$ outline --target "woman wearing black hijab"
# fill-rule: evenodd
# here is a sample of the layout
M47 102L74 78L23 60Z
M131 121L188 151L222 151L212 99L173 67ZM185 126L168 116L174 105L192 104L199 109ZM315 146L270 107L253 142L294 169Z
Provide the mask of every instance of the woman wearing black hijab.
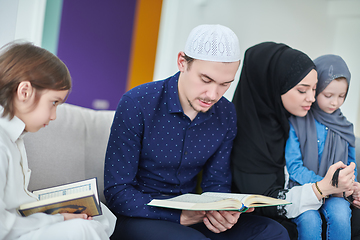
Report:
M285 163L284 152L289 130L288 117L292 114L296 116L305 116L314 100L317 77L314 64L307 55L286 45L272 42L264 42L250 48L246 51L240 78L233 100L237 113L237 125L238 131L235 139L231 157L233 173L233 192L261 194L288 200L293 203L284 207L277 207L257 208L257 213L279 220L289 231L290 236L296 236L296 227L286 219L295 217L304 211L311 209L318 209L321 205L323 196L344 191L348 189L352 181L349 176L353 174L353 170L340 162L331 166L323 180L317 183L320 191L312 184L294 187L290 190L284 189L285 181L284 167ZM330 182L334 172L338 168L346 168L340 171L338 188L331 186ZM302 199L304 195L313 197L311 201Z

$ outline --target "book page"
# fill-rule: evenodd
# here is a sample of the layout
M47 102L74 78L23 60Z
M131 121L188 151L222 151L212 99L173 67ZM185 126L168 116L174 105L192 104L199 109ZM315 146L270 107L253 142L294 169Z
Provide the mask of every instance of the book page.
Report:
M220 210L243 211L243 204L237 200L233 199L229 199L223 200L222 198L210 196L205 196L197 194L186 194L167 199L153 199L148 205L152 206L161 207L171 208L175 209L192 210L201 211Z
M42 200L61 196L68 195L81 192L89 191L93 191L97 201L99 203L96 178L91 178L93 179L89 179L82 181L76 182L55 187L34 191L33 194L35 194L39 200Z
M224 199L224 198L217 196L205 196L197 194L192 194L188 193L190 194L184 194L173 198L167 199L165 200L170 201L181 202L198 203L208 203L220 201Z
M207 197L210 196L217 197L222 199L226 199L231 198L236 199L242 202L243 202L242 200L251 195L247 194L231 193L211 192L205 192L200 195L207 196Z
M229 193L210 192L206 192L201 195L212 196L220 196L224 198L225 199L230 198L235 199L240 201L248 207L261 207L268 206L283 205L290 204L290 203L284 200L270 197L256 194L249 194Z
M227 210L244 212L250 207L261 207L279 205L286 204L290 204L289 202L280 199L272 198L266 196L246 194L229 193L207 192L200 195L196 194L185 194L175 197L167 199L154 199L147 205L159 207L164 207L178 209L205 211L214 210Z

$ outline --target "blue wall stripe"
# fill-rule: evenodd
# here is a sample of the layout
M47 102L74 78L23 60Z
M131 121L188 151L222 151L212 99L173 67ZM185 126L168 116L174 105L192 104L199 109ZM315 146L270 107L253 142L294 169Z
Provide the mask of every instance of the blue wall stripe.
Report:
M42 47L46 49L56 55L57 55L58 43L60 28L61 16L62 10L63 0L47 0L46 3L45 15L44 22L43 30L42 43Z

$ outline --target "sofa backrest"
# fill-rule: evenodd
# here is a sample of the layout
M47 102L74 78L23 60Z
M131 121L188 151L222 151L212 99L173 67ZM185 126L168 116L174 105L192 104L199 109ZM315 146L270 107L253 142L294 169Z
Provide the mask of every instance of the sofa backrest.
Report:
M42 129L35 133L27 133L24 139L28 157L29 166L32 171L29 187L29 190L35 190L50 187L81 180L93 177L97 177L99 186L99 194L102 202L106 203L103 193L104 186L103 171L106 149L111 126L113 119L114 111L105 111L93 110L65 103L59 106L57 112L57 119L49 124L46 128ZM358 176L358 181L360 181L360 138L356 138L356 156Z
M97 177L100 198L105 204L105 199L103 193L104 185L103 174L105 155L110 129L115 111L94 110L64 103L57 108L57 119L53 121L46 127L35 133L29 133L25 135L24 139L29 163L29 167L32 171L29 187L29 190L35 190L59 185L94 177Z

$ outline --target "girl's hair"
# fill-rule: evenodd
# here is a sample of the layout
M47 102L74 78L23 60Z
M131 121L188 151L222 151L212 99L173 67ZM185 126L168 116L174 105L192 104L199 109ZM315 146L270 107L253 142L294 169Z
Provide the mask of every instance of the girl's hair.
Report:
M19 85L23 81L29 81L35 90L35 103L37 103L40 98L42 91L47 89L52 90L71 90L71 78L67 67L57 56L44 49L27 42L23 43L13 42L5 46L4 46L0 55L0 105L4 107L3 116L9 115L12 119L15 113L14 104L14 98Z

